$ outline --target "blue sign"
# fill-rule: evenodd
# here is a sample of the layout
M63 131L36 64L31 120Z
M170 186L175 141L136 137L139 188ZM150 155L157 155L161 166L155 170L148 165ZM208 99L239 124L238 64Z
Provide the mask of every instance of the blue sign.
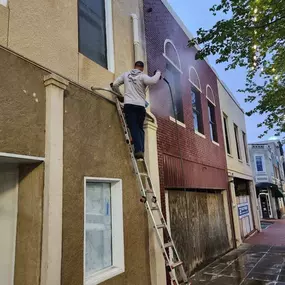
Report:
M249 205L247 204L240 204L239 206L238 204L238 209L239 217L243 217L249 215Z

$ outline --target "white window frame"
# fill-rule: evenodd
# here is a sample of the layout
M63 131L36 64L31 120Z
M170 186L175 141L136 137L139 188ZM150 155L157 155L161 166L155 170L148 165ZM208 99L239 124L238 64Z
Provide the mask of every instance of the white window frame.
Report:
M197 71L196 70L193 66L190 66L189 69L189 79L188 79L191 84L202 94L201 82ZM199 86L197 86L191 78L191 71L192 69L195 73L197 77L199 84Z
M110 178L84 177L84 254L83 258L84 274L84 285L93 285L98 284L114 277L124 272L125 272L124 247L124 240L123 217L123 208L122 185L122 179ZM111 202L112 224L112 259L113 265L110 267L99 271L95 273L90 276L86 277L85 266L85 262L86 246L85 242L86 234L86 194L87 186L86 188L88 182L103 183L111 183Z
M114 51L114 44L113 25L112 5L112 0L105 0L105 6L106 26L106 33L107 53L107 62L108 70L113 73L115 72L115 68Z
M265 174L266 172L265 158L263 154L255 154L254 157L254 161L256 173L260 173ZM261 157L262 159L263 171L258 171L256 163L256 157Z
M206 97L212 104L213 105L216 107L215 100L215 98L213 90L209 84L207 84L206 89ZM210 89L213 97L214 102L213 100L212 102L212 100L208 95L208 89Z
M179 54L174 44L170 39L166 39L164 43L164 50L163 55L169 62L170 63L182 74L183 74L181 67L181 63L180 59ZM179 65L178 67L167 55L166 50L167 43L168 44L172 45L172 46L174 49L176 53Z
M8 0L0 0L0 5L2 5L6 7L8 6Z

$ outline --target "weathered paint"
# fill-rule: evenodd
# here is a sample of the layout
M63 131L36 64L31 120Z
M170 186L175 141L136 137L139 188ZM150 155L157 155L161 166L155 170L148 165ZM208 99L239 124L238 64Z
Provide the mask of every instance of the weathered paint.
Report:
M0 48L0 72L1 76L0 93L0 151L3 152L44 157L45 141L45 89L43 83L43 78L46 72L32 64L3 49Z
M172 234L185 265L185 268L189 276L193 271L196 268L207 263L230 249L230 247L226 225L226 220L223 205L223 197L221 193L206 193L178 191L168 190L170 219Z
M140 197L124 137L119 120L115 105L89 92L70 84L66 91L65 98L64 133L64 177L63 200L63 245L62 268L62 285L79 285L83 283L84 203L84 176L92 177L121 178L123 183L125 262L126 272L101 284L109 285L132 284L141 285L150 284L149 259L149 247L148 222L144 206L139 201Z
M16 243L15 261L14 284L17 285L40 285L40 279L41 257L42 233L43 205L44 170L44 164L31 164L29 165L21 165L19 168L19 179L18 202L17 232Z

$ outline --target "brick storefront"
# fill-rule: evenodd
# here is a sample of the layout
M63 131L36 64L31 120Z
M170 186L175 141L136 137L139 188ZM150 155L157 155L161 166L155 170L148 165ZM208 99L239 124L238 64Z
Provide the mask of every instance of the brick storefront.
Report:
M178 68L180 91L182 96L184 119L184 125L175 123L170 119L172 104L169 90L167 84L162 80L155 86L150 89L151 112L156 116L158 123L158 151L162 207L165 212L165 191L170 189L169 194L174 190L193 190L214 195L220 195L221 191L227 189L226 157L223 138L221 115L217 86L217 76L205 61L195 61L195 49L187 46L189 38L181 25L162 1L144 0L144 6L146 37L147 62L150 75L158 68L165 75L169 56L173 56L173 61ZM196 133L194 129L191 94L192 85L189 80L189 72L191 65L196 70L200 80L201 92L201 104L204 132L204 137ZM206 91L208 84L213 91L215 104L215 115L217 130L217 144L212 142L210 135L210 131ZM189 267L190 272L197 265L203 263L207 259L202 257ZM176 47L166 53L165 45L167 41ZM226 251L229 245L224 245Z

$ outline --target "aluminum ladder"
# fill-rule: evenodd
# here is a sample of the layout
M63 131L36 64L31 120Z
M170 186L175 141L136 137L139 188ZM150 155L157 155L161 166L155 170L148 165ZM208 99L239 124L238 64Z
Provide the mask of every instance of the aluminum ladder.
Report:
M155 193L149 172L147 165L144 159L137 160L134 155L130 132L127 126L121 104L118 99L118 93L108 89L102 88L97 88L91 87L92 91L108 91L116 95L116 105L121 124L123 129L126 142L127 143L137 181L140 191L141 197L140 201L144 204L151 221L165 261L166 269L169 275L171 281L171 285L191 285L184 270L183 263L179 256L170 232Z

